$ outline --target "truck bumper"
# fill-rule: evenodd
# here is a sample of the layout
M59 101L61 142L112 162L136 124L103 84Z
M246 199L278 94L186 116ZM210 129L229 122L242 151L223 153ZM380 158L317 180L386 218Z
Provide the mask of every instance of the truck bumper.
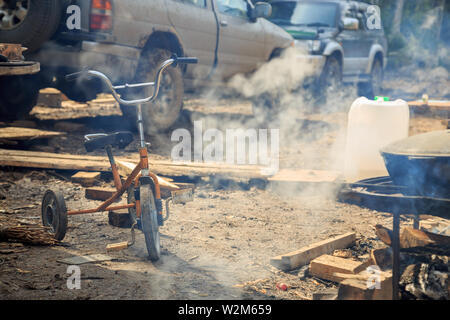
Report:
M97 70L106 74L114 80L125 79L130 79L134 77L140 56L140 50L136 48L118 45L93 42L89 41L83 41L77 46L65 46L52 42L47 43L38 53L32 56L33 59L41 63L42 68L55 69L80 70L84 68L88 68Z

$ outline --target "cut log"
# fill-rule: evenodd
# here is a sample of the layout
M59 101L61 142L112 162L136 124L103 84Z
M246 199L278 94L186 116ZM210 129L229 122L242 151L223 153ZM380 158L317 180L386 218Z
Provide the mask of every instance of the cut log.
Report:
M85 192L85 196L87 199L104 201L110 198L116 191L116 189L112 188L105 188L93 187L91 188L86 188Z
M109 224L116 227L125 228L130 228L132 224L132 222L128 209L122 209L124 210L109 211L108 216Z
M375 232L379 239L386 244L386 245L391 246L393 234L391 230L381 225L377 224L375 227Z
M0 129L0 140L26 140L39 139L56 137L65 135L66 133L63 132L49 131L42 130L30 128L16 127L5 127Z
M348 275L349 278L342 281L339 286L337 300L392 300L392 277L391 273L381 273L379 274L353 275Z
M82 186L87 187L93 186L97 180L98 179L100 179L101 173L99 172L86 172L80 171L71 177L72 181L76 183L80 183Z
M269 262L274 266L283 270L291 270L302 266L308 264L311 260L316 258L324 254L331 254L334 250L341 249L345 248L351 245L356 239L356 233L348 233L328 239L315 243L298 250L282 255L274 257Z
M410 227L406 227L402 229L400 237L400 247L402 248L425 247L430 245L449 246L450 244L450 236L441 235L421 230L418 230Z
M329 255L323 255L315 259L310 262L309 270L309 274L317 277L323 279L335 282L339 282L346 279L340 276L336 276L335 273L356 274L364 270L369 266L369 262L362 262L349 259L342 258Z
M370 259L373 264L376 265L382 269L387 269L392 267L392 250L389 246L389 248L386 248L372 249L370 255Z

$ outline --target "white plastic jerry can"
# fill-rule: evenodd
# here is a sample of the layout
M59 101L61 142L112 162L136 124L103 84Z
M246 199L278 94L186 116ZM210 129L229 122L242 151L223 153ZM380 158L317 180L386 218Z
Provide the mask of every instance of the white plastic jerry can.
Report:
M353 102L348 115L348 123L345 156L345 163L344 174L348 182L354 182L363 179L388 175L383 159L380 153L381 148L395 141L408 137L409 129L409 108L407 103L403 100L388 101L388 98L378 97L374 100L370 100L364 97L360 97Z

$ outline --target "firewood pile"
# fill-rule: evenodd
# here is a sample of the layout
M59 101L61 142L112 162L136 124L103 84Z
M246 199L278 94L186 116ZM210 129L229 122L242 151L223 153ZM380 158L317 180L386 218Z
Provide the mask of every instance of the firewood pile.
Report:
M399 285L400 294L402 299L412 300L450 300L450 237L443 234L438 234L431 232L431 228L426 228L424 222L421 226L420 230L415 229L408 227L403 228L400 233L400 255L401 273ZM378 238L390 247L391 241L392 231L377 224L376 231ZM389 249L387 252L393 253Z
M8 217L8 218L0 216L0 241L15 241L27 244L36 245L53 245L59 243L53 236L49 228L40 225L24 222L17 219L12 218Z
M407 265L401 276L399 286L402 297L402 299L414 299L427 300L431 299L436 300L444 300L449 299L449 282L450 270L449 257L444 255L428 254L424 252L412 254L404 252L402 255L402 260L406 262Z

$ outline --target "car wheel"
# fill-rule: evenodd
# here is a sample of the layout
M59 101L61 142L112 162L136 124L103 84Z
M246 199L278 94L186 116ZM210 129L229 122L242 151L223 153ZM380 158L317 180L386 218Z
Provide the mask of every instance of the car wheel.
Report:
M182 73L179 67L174 68L170 66L163 74L161 80L159 94L156 100L152 103L143 104L142 109L145 133L154 133L163 132L171 128L180 115L182 107L184 91L184 87ZM153 82L157 71L161 63L165 60L170 58L171 54L168 50L160 49L156 49L143 53L139 64L134 82ZM126 99L132 99L143 98L152 95L153 91L153 87L149 87L139 90L132 94L127 94ZM125 106L121 106L123 114L131 121L136 121L136 111L134 107Z
M380 59L376 59L373 64L369 82L361 83L358 84L358 95L368 97L366 98L372 99L376 96L382 95L382 85L384 77L384 73L382 63Z
M1 118L7 120L17 120L26 117L33 108L36 105L39 93L39 89L37 84L36 77L28 75L24 76L10 76L0 77L0 110Z
M58 27L60 22L62 9L60 0L0 0L0 42L9 43L19 43L23 46L28 48L28 52L36 51L43 43L52 37Z
M339 59L335 56L328 57L323 71L320 78L320 90L328 95L337 93L340 90L342 82L342 70L341 65Z

